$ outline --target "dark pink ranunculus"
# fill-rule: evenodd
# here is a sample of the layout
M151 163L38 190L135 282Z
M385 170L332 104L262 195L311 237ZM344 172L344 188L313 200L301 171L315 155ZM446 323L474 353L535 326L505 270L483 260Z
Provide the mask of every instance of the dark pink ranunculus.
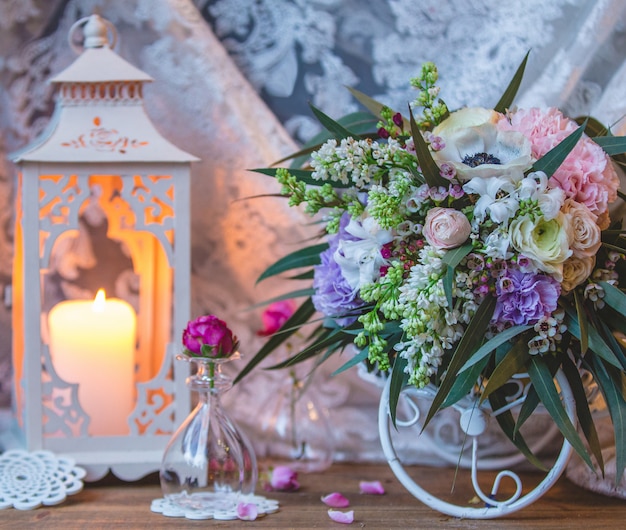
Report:
M188 355L215 358L229 357L237 350L238 344L237 339L228 327L226 323L213 315L205 315L189 322L182 336L183 345Z
M263 325L263 329L258 332L258 335L263 336L268 336L276 333L293 314L296 308L295 300L289 299L287 300L283 300L272 303L266 308L262 315Z

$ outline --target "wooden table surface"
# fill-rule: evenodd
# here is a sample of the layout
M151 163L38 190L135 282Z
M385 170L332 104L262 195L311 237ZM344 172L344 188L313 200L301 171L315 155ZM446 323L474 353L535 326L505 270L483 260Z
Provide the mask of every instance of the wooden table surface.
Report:
M28 529L35 528L55 529L166 528L239 528L243 529L266 528L280 529L329 528L408 529L458 528L469 529L617 529L626 528L626 501L598 495L577 487L563 477L533 505L500 519L486 520L459 519L435 512L410 495L385 464L336 464L323 473L299 474L300 490L288 493L259 493L280 502L280 510L252 522L236 521L197 521L167 517L150 511L151 500L162 496L157 477L153 475L134 483L124 483L111 476L95 483L87 483L82 491L69 497L62 505L22 511L11 508L0 511L0 528ZM421 486L436 494L449 493L455 470L419 466L411 469ZM319 497L337 490L350 499L355 519L351 525L344 525L331 521ZM387 491L384 495L359 495L359 480L380 480ZM460 471L453 496L457 503L470 501L474 493L462 486L467 471ZM524 482L536 480L535 473L519 473Z

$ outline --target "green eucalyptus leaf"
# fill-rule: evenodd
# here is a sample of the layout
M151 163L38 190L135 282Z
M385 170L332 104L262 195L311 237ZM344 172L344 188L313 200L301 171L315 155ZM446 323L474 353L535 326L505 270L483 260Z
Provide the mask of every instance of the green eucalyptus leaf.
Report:
M533 164L533 171L543 171L549 178L553 175L582 136L586 125L586 122L585 122L542 157Z
M335 120L331 118L319 109L314 106L315 105L309 104L311 109L320 123L338 140L358 136Z
M531 385L521 407L515 424L514 435L517 436L522 426L532 415L532 414L536 409L540 402L540 400L535 388Z
M389 410L393 425L396 427L397 413L397 406L401 392L408 380L408 375L404 371L407 365L407 360L402 357L396 357L392 369L389 396Z
M610 374L611 367L605 365L601 359L593 358L592 365L594 369L593 374L596 381L604 397L612 422L614 430L616 454L616 487L624 474L626 466L626 402L623 393L614 379Z
M494 391L506 384L512 376L522 372L528 362L530 356L528 352L528 346L525 341L521 340L515 343L501 362L497 364L493 372L489 378L488 382L481 396L481 403Z
M553 377L545 361L539 356L532 356L528 368L528 373L535 388L543 404L563 435L584 462L593 467L591 460L574 426L568 416L566 412L554 382Z
M626 153L626 136L601 136L593 138L594 141L603 148L604 151L610 156Z
M268 340L246 365L236 377L234 381L235 384L242 379L278 347L284 342L315 314L315 310L311 298L307 298L294 313L285 323L279 331L271 336Z
M588 324L583 305L583 301L578 291L574 289L574 299L578 322L580 330L580 351L583 356L586 354L589 345L588 340Z
M436 187L441 186L448 187L449 182L441 176L439 167L434 160L427 144L422 135L411 111L410 112L410 126L416 152L416 156L422 173L426 183L430 187Z
M512 105L523 78L524 72L526 66L530 51L528 51L516 71L507 88L494 108L495 111L501 113L505 113L508 108Z
M445 408L453 405L468 394L476 383L482 371L488 363L489 359L487 356L474 363L471 368L464 371L457 376L449 393L442 404L441 408Z
M498 333L479 348L461 368L458 372L463 372L484 358L488 358L489 354L501 345L520 334L532 328L530 325L523 325L519 326L514 326Z
M589 445L591 452L596 459L603 474L604 472L604 463L598 436L589 406L587 395L583 386L581 376L577 367L568 356L563 356L562 365L562 370L570 386L575 399L577 415L580 427Z
M449 308L453 308L452 292L452 288L454 280L454 273L457 266L471 251L473 247L471 243L467 243L459 247L450 250L445 253L442 260L447 266L446 273L443 280L443 285Z
M444 402L452 387L460 369L480 344L484 338L484 334L494 312L496 301L493 296L487 295L481 303L473 316L455 350L447 369L446 375L440 383L439 388L429 410L422 429L424 429Z
M369 346L366 346L344 364L333 372L332 377L339 374L358 364L367 360L369 352Z
M247 310L252 310L280 301L298 298L312 296L316 291L312 288L307 288L289 292L263 301L253 305L247 308Z
M334 188L347 188L351 186L351 183L344 184L337 181L328 181L316 180L312 178L312 170L281 168L257 168L255 169L251 169L250 171L269 176L275 177L278 170L282 169L286 169L292 176L296 177L298 181L302 182L308 185L320 187L324 184L328 183Z
M316 265L320 263L320 254L328 248L328 242L315 245L300 249L285 256L267 268L260 276L257 280L257 283L265 279L282 273L286 271L303 267L308 266Z
M547 472L548 470L544 464L533 454L521 434L515 431L515 420L511 412L508 408L508 402L502 388L489 395L489 402L491 407L494 412L492 414L496 419L502 430L509 439L527 459L531 463L540 470Z
M622 365L611 349L593 326L588 326L588 333L589 349L597 355L616 367L621 369ZM566 307L566 312L568 312L566 319L567 330L577 339L580 341L581 337L581 330L576 316L571 313L571 309Z

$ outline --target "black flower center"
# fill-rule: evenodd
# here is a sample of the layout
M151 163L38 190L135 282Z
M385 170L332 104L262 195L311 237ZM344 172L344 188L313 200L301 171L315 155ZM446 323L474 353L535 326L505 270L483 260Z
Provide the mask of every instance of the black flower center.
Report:
M481 153L477 153L472 156L466 155L461 162L473 168L482 165L487 164L491 164L502 165L501 161L496 157L488 153L483 152Z

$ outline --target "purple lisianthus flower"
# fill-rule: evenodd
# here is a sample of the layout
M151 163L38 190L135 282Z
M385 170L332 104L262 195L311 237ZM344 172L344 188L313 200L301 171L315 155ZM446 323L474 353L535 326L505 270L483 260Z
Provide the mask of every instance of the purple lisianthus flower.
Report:
M358 290L351 287L343 275L340 266L335 259L335 255L341 240L358 240L346 232L345 228L349 222L350 218L349 214L344 214L341 219L338 233L329 240L329 248L320 255L321 264L314 267L313 287L316 293L311 297L316 310L330 317L336 317L337 324L341 326L348 326L356 320L356 316L342 316L362 306L363 302L358 296Z
M509 323L515 325L524 325L536 322L542 317L552 313L556 309L560 291L560 283L550 276L542 274L527 273L516 269L509 269L496 280L496 291L497 301L493 321L497 323Z

